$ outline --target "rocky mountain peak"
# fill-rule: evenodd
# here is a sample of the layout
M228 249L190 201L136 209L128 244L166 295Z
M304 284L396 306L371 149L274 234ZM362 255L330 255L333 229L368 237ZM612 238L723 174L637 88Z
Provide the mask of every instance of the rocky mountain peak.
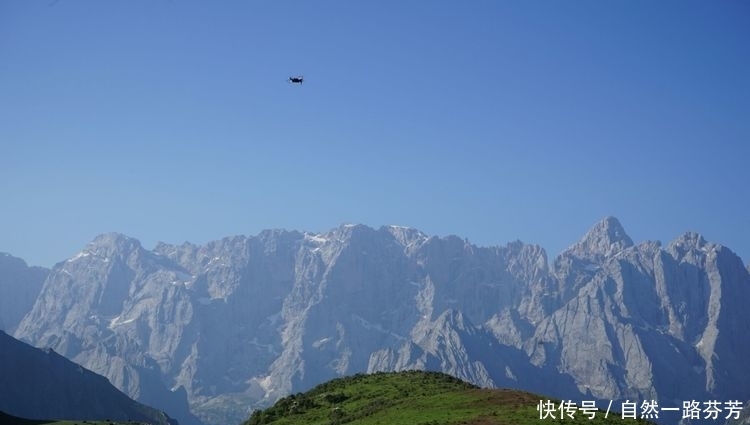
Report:
M707 242L700 233L692 232L686 232L673 241L671 245L674 246L681 246L689 248L695 248L699 249L705 246Z
M400 244L406 248L412 246L421 244L428 239L428 236L416 229L409 227L394 225L389 225L387 226L383 226L381 229L391 234Z
M371 236L376 233L376 230L368 226L361 224L342 224L337 228L322 236L326 237L331 236L336 240L342 242L355 243L358 241L367 239Z
M674 257L682 259L688 256L694 259L696 254L706 253L713 250L716 251L722 248L720 245L707 242L703 237L703 236L696 232L686 232L670 243L667 249Z
M357 232L372 231L374 230L370 227L364 224L348 223L344 223L339 226L336 231L347 234L353 234Z
M86 250L99 256L108 257L118 254L125 256L135 251L142 249L140 242L136 239L119 233L112 232L103 234L96 237L87 245Z
M596 223L584 236L580 241L570 249L581 256L596 255L608 256L634 245L633 241L626 233L623 227L615 217L609 216Z

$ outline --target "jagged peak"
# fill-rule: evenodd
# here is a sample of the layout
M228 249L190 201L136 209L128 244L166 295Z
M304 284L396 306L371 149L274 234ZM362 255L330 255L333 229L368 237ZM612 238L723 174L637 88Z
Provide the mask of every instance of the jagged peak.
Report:
M406 247L415 243L422 243L428 239L427 235L417 229L405 226L391 225L381 226L381 229L389 233L402 245Z
M134 243L140 246L140 242L136 239L121 233L117 232L107 232L109 233L104 233L97 236L90 242L90 245L125 244Z
M153 251L158 254L162 255L167 252L170 252L178 248L186 248L195 247L196 245L186 241L180 245L172 244L167 242L161 241L157 241L154 247Z
M275 228L273 229L266 229L260 232L256 237L261 239L280 238L287 238L289 237L294 238L298 238L303 236L306 233L295 230L290 230L282 228ZM246 237L242 236L243 238L247 239Z
M120 233L114 232L101 234L94 238L87 246L77 257L82 256L82 254L89 252L101 256L108 257L114 254L120 253L125 254L142 249L141 243L136 239Z
M352 236L375 232L374 229L366 225L362 224L345 223L330 232L340 238L347 239L351 238Z
M346 230L351 231L364 229L373 230L372 228L366 225L358 223L343 223L337 228L340 230Z
M674 240L670 245L677 246L682 246L696 248L700 248L706 246L707 242L703 236L699 233L690 231L691 232L686 232Z
M524 242L520 240L516 240L510 242L506 244L505 249L513 253L527 253L533 255L542 255L546 260L547 254L545 249L541 245L533 244L529 244Z
M735 256L737 255L730 250L719 244L707 241L702 235L696 232L690 231L681 235L671 242L668 247L668 251L677 258L683 257L683 256L692 251L709 252L720 252L725 250Z
M626 233L623 227L615 217L609 216L603 219L590 228L581 240L568 250L580 255L602 255L607 256L615 253L634 245L633 241Z

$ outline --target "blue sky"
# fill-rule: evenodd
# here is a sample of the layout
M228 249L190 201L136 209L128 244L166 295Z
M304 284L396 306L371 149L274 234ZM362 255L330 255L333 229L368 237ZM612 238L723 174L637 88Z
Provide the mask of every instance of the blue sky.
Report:
M504 244L515 239L544 246L551 258L579 239L591 225L608 214L618 217L634 240L669 241L690 229L731 248L747 262L750 258L750 147L750 3L690 1L298 1L88 0L0 0L0 250L26 259L30 264L49 266L72 255L99 233L116 231L138 238L149 249L158 241L200 243L235 234L254 234L269 227L323 232L344 223L408 225L436 235L456 234L480 245ZM301 74L306 78L302 86L287 84L286 77Z

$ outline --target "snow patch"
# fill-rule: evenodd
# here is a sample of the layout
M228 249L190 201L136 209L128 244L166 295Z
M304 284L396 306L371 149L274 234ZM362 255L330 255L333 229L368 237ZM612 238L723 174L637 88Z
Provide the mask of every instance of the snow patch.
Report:
M77 260L81 258L87 257L91 255L91 252L84 250L83 250L71 258L66 261L67 262L72 262Z
M328 243L329 239L318 234L312 234L306 233L305 235L305 239L312 242L320 244Z
M124 320L120 320L120 316L116 316L115 318L111 319L109 324L108 327L110 329L114 329L115 327L123 325L134 322L137 319L133 318Z
M505 369L505 376L509 379L514 380L512 381L517 381L517 379L515 375L512 371L509 366L506 366Z
M221 257L217 256L216 256L212 258L211 258L205 266L204 266L206 270L207 270L216 263L216 262L221 261ZM222 265L226 265L223 263L219 264Z
M312 343L312 347L317 349L329 342L331 339L330 337L326 337L318 340Z

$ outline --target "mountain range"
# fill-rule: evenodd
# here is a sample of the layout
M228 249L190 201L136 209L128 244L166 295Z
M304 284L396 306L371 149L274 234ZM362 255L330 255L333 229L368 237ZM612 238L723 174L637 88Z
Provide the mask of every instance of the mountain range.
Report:
M410 228L389 225L376 229L361 225L344 225L323 234L269 229L255 236L233 236L202 245L161 243L149 251L133 238L114 233L98 236L75 256L51 268L34 303L17 326L13 335L34 345L51 349L106 377L129 396L165 411L185 425L240 423L253 409L266 406L283 396L308 389L331 378L362 372L420 369L442 371L484 387L510 387L572 400L657 400L663 407L681 407L684 400L750 401L750 343L743 333L750 330L750 316L745 313L744 301L750 299L750 275L742 260L726 247L706 241L698 233L685 233L666 246L650 241L634 244L616 218L608 217L593 226L585 236L550 262L543 248L516 241L503 246L478 247L456 236L435 237Z

